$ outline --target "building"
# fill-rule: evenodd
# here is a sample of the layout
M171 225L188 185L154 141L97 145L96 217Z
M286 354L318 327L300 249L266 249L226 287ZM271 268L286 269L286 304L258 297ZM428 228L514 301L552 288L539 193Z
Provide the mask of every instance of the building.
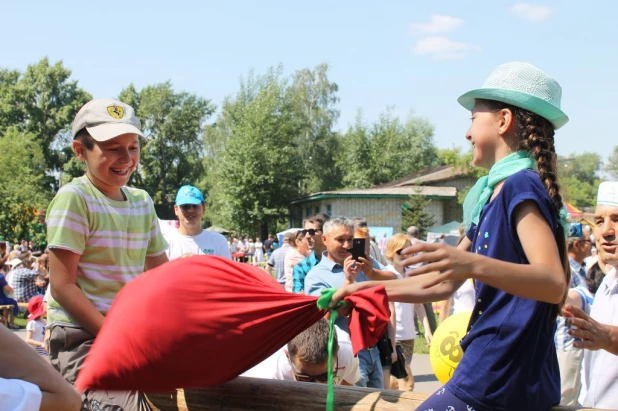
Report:
M436 220L435 225L441 225L453 221L462 221L462 208L457 202L457 193L475 184L475 179L458 170L451 166L438 166L420 172L385 184L365 189L355 189L321 192L311 194L292 201L290 205L290 226L295 227L301 227L303 219L317 213L322 212L332 215L344 215L350 217L364 217L371 227L392 227L393 233L402 232L402 210L410 195L417 194L432 200L425 210L434 215Z

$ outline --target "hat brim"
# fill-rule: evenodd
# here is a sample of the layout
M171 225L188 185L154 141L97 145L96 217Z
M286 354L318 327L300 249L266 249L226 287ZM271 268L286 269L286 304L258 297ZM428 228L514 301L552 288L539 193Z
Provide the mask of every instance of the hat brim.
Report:
M556 130L560 128L568 122L569 118L564 112L555 106L548 102L535 96L519 91L489 88L483 88L470 91L459 97L457 101L467 110L472 111L475 103L475 99L482 99L498 101L522 108L534 113L550 121Z
M85 127L88 132L96 141L101 142L107 141L124 134L136 134L144 138L145 137L140 129L135 126L131 124L125 123L106 123L95 126Z
M186 205L197 205L202 204L203 201L198 198L190 197L191 198L186 198L181 200L177 200L176 203L177 206Z
M31 321L37 319L35 318L41 317L44 313L45 309L43 305L42 304L38 307L40 308L34 312L30 313L27 318Z

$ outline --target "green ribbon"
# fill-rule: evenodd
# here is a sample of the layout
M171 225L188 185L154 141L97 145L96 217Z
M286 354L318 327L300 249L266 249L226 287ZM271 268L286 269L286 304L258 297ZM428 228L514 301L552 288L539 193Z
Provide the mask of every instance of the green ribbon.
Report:
M333 356L335 331L334 326L338 315L336 308L346 305L348 304L341 299L334 308L330 308L330 303L334 294L337 290L336 288L329 288L321 291L321 296L318 298L317 303L318 308L322 310L330 310L329 338L328 343L328 388L326 404L326 411L334 411L334 395L333 372L332 366L333 364Z

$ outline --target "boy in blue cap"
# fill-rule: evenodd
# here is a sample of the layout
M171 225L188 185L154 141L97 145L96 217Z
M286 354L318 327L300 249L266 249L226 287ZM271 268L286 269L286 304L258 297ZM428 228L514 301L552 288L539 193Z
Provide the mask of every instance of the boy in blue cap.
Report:
M168 239L169 245L167 252L168 258L172 260L183 256L204 254L225 257L231 259L230 251L225 237L219 233L208 231L202 229L201 222L205 209L204 197L200 190L193 186L185 185L179 189L176 198L176 202L174 209L175 214L178 218L180 224L177 232L170 234Z

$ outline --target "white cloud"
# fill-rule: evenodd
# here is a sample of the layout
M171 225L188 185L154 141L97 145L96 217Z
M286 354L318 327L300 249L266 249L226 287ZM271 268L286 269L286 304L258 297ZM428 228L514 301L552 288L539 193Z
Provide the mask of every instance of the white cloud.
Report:
M462 25L464 21L462 19L454 17L439 15L433 15L429 23L412 23L411 28L412 33L433 34L451 32L455 30Z
M411 50L416 54L433 56L432 57L437 60L443 60L462 59L469 51L479 51L480 47L476 45L456 41L452 40L445 36L432 36L419 39Z
M530 4L524 3L518 3L511 8L510 12L516 15L521 18L532 21L540 21L544 20L554 12L548 7L540 6L535 6Z

